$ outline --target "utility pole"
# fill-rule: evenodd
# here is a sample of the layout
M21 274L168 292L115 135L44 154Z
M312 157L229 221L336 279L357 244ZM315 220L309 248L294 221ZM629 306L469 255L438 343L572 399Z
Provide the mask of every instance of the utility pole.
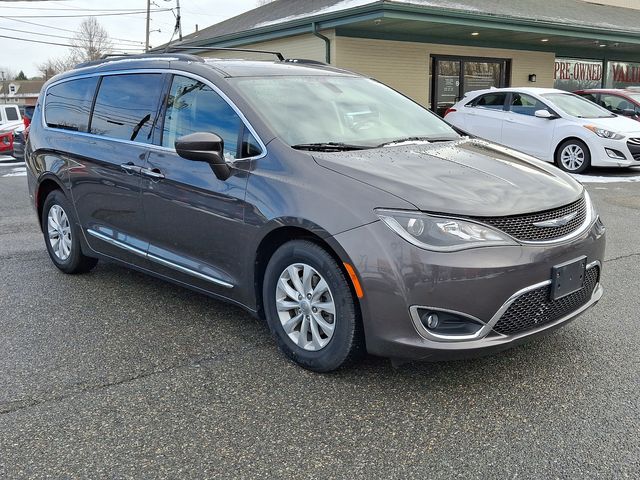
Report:
M151 0L147 0L147 6L146 27L146 37L145 48L145 52L149 51L150 29L150 18Z
M180 10L180 0L176 0L177 4L177 23L179 34L179 40L182 41L182 26Z
M6 85L5 80L6 80L4 71L0 72L2 76L2 87L4 100L4 104L8 103L7 102L7 97L8 93L6 89L7 88Z

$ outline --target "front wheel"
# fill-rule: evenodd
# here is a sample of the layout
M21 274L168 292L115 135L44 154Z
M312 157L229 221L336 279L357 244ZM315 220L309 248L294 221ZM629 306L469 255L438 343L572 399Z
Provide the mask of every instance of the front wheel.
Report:
M266 269L263 285L263 297L267 321L279 347L287 357L303 367L318 372L332 371L356 359L363 351L363 335L359 316L348 280L337 262L326 250L311 241L294 240L282 245L273 255Z
M46 198L43 206L42 219L42 228L47 249L50 257L55 266L64 272L71 274L88 272L97 264L98 260L84 255L81 250L80 237L81 232L74 216L72 206L60 190L54 190Z
M584 172L590 167L591 159L590 151L585 143L576 139L569 139L562 143L558 149L556 155L555 162L558 167L567 172L576 174Z

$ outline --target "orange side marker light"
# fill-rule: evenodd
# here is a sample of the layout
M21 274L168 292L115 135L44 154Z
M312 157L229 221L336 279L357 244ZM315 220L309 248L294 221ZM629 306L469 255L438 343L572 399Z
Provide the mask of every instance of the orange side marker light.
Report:
M358 298L363 298L364 293L354 268L349 263L343 262L344 266L348 273L350 277L354 287L356 294Z

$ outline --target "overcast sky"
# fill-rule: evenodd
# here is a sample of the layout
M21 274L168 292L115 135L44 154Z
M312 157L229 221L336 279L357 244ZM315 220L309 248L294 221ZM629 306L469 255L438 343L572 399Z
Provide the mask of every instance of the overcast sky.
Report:
M115 13L117 9L132 11L133 9L146 10L146 0L60 0L30 1L0 0L0 35L16 38L25 38L60 43L69 43L70 39L61 37L71 37L84 17L60 18L36 18L33 16L81 15ZM183 36L193 32L197 23L201 29L256 7L258 0L180 0ZM39 75L37 65L45 61L50 57L63 56L69 51L67 47L33 43L0 37L0 69L9 69L14 72L23 70L28 77ZM108 32L119 50L125 47L144 47L146 14L131 15L97 16L98 21ZM171 11L152 13L151 30L162 30L151 34L150 45L155 46L168 42L176 21ZM176 1L154 0L157 7L152 4L152 9L175 7ZM33 25L33 23L50 26L55 28ZM38 32L36 35L23 32ZM9 15L20 18L9 19ZM106 10L96 11L102 7ZM140 42L135 44L130 41Z

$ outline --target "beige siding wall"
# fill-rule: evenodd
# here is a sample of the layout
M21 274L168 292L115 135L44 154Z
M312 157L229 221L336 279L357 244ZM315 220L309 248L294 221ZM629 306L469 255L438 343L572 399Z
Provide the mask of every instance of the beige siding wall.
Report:
M424 105L428 105L430 83L429 81L430 55L448 55L490 57L511 59L511 86L522 86L553 87L554 53L521 51L460 46L453 46L344 37L336 37L336 47L335 64L339 67L350 69L377 79L393 87ZM537 84L528 83L528 75L533 73L537 74Z
M589 3L594 3L614 6L630 8L636 9L640 9L640 1L638 0L593 0L595 1L587 0L583 0Z
M279 51L287 58L303 58L321 61L325 61L325 42L321 39L311 34L306 34L286 38L246 45L237 48L243 48L275 51ZM269 58L262 55L217 51L219 52L202 53L206 57L255 59L262 60ZM320 32L325 36L329 37L331 41L332 49L335 49L334 34L334 30ZM334 53L332 50L332 58Z

